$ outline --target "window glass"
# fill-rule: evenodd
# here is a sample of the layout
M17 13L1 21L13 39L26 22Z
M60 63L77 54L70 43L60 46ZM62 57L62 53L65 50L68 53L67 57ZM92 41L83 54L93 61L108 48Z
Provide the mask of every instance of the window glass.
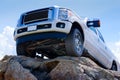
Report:
M98 32L99 38L104 42L105 42L102 35L99 30L97 30Z
M91 30L96 34L97 34L97 32L95 28L94 27L90 27Z

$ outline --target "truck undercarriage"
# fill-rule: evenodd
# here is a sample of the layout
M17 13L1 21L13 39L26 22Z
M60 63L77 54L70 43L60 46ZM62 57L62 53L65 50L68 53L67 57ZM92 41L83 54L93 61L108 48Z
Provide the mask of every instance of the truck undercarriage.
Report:
M32 54L32 55L36 56L36 54L40 54L50 58L55 58L53 57L61 56L65 55L65 45L64 40L59 39L55 40L57 39L44 39L46 40L41 40L37 41L27 42L20 45L23 47L24 47L25 52L30 55Z

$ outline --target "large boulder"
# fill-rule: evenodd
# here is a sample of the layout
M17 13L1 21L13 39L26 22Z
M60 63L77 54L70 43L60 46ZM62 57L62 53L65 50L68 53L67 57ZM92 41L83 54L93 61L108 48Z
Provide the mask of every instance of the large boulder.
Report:
M60 57L53 59L47 59L35 58L35 59L23 56L5 56L0 62L0 80L120 80L120 74L119 72L110 70L104 69L100 67L90 59L85 57L69 57L63 56L65 57Z

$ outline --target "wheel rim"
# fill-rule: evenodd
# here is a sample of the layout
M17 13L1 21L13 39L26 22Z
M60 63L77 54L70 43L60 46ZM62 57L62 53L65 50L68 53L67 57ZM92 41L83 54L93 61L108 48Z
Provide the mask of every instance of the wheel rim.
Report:
M75 35L75 39L74 37L75 43L75 49L77 53L81 54L83 50L83 45L81 36L79 32L78 31Z

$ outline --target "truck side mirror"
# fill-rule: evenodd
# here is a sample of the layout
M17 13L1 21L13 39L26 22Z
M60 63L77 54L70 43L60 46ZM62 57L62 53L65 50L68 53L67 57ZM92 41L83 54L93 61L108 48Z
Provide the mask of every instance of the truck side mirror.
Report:
M91 21L87 21L87 26L90 27L100 27L100 20L95 20Z

